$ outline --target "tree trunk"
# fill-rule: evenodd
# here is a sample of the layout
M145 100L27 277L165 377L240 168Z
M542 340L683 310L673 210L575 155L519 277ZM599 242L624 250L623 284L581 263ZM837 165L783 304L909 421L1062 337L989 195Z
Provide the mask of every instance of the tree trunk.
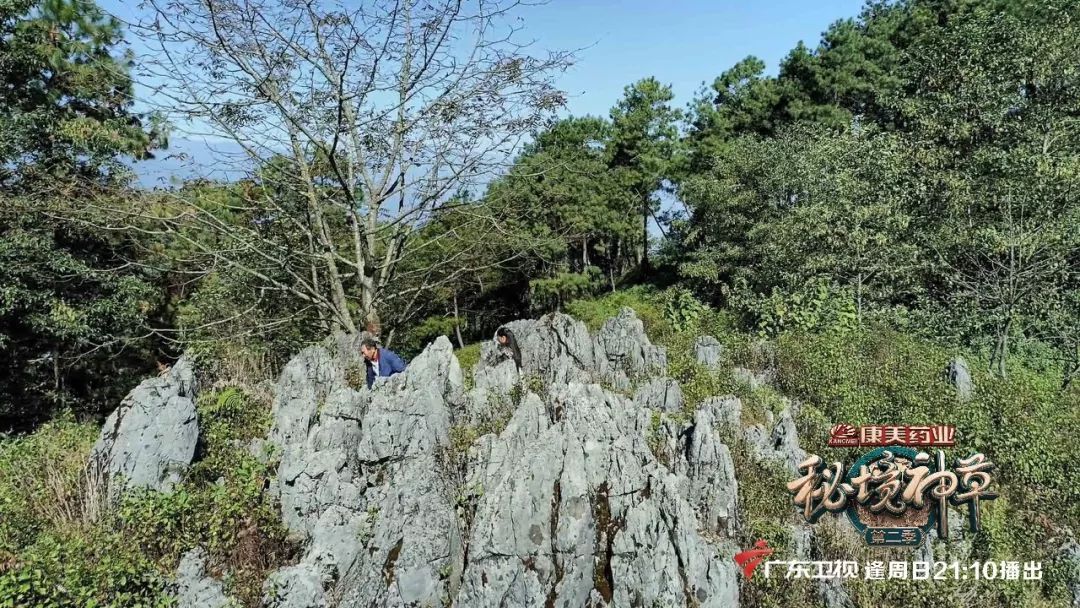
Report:
M857 325L861 327L862 315L862 292L863 276L861 272L857 273L856 288L857 312Z
M1012 323L1012 319L1010 315L999 330L991 363L991 367L998 376L1002 378L1007 378L1007 368L1008 346L1009 348L1008 338Z
M642 237L643 241L642 244L641 269L643 272L647 272L649 268L648 249L649 244L648 231L648 223L650 212L648 195L643 200L643 208Z
M453 299L453 310L455 322L455 333L459 348L464 348L464 345L461 332L458 303L458 295L455 289Z

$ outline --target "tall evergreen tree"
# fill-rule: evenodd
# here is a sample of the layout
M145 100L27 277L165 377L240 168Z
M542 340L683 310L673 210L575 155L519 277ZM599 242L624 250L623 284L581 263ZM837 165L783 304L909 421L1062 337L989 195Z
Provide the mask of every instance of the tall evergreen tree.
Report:
M131 263L137 252L117 235L85 227L97 219L84 203L92 197L109 196L125 180L124 158L144 158L159 139L132 110L131 56L115 56L122 35L119 23L87 0L10 0L0 3L0 286L0 428L27 426L63 406L92 412L110 405L128 388L124 378L152 366L153 357L137 348L147 344L139 338L155 306L156 294L144 272Z
M626 87L622 98L611 111L612 135L609 145L611 165L621 186L631 193L638 204L641 224L640 243L640 263L643 270L648 270L649 222L659 208L658 191L670 175L678 157L680 144L678 126L683 114L669 104L674 96L670 86L661 84L656 78L648 77Z

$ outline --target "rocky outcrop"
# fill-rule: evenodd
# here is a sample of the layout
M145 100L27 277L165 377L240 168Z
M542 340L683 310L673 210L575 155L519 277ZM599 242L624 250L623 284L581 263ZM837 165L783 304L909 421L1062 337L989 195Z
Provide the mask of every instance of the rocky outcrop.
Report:
M1066 584L1069 590L1071 597L1071 606L1074 608L1080 608L1080 544L1073 540L1069 540L1058 549Z
M684 404L683 394L679 385L675 380L668 378L654 378L639 388L634 397L635 402L645 408L655 409L670 412L680 411Z
M662 348L652 345L645 333L643 325L631 308L623 307L617 316L606 321L598 332L595 342L595 353L596 369L601 379L609 383L619 390L629 390L643 379L666 374L667 366L666 353Z
M222 583L215 579L206 575L205 567L207 558L205 550L197 548L186 553L182 558L177 570L175 586L175 596L177 608L237 608L239 604L225 594Z
M380 381L371 389L355 381L361 368L352 339L339 337L301 351L284 367L274 392L271 433L244 448L277 468L268 493L279 500L283 523L302 548L298 561L270 573L263 585L263 604L269 608L484 606L738 606L738 585L733 559L738 522L738 487L728 441L739 426L740 404L736 398L712 398L688 412L678 383L667 377L666 353L647 339L641 321L626 308L593 335L579 322L561 313L511 324L522 354L522 369L486 344L468 387L450 341L441 337L410 362L407 372ZM190 363L183 358L167 375L140 384L109 420L94 451L95 461L128 483L168 491L196 453L195 379ZM197 549L185 555L176 574L174 595L180 606L228 606L231 602L220 581L206 574L206 553Z
M694 352L697 362L711 369L715 369L720 366L724 348L722 344L713 336L699 336L694 343Z
M742 367L734 367L732 370L732 377L738 382L744 385L753 391L768 385L773 381L773 371L758 372Z
M91 452L90 465L108 474L114 494L123 487L149 488L169 493L194 458L198 437L198 428L195 404L196 380L191 361L183 356L166 374L144 381L129 393L118 408L107 418L100 435Z
M737 488L731 456L718 431L730 422L731 403L709 400L685 422L664 418L669 454L659 457L654 416L683 406L677 383L664 379L666 355L645 337L640 321L627 308L592 337L582 323L560 314L510 324L522 354L522 370L486 345L467 392L449 341L442 337L409 364L409 370L369 389L349 387L349 355L331 346L306 349L287 365L279 381L271 437L281 458L276 482L285 523L306 548L300 562L271 574L264 588L266 605L287 608L323 606L528 606L737 605L738 590L730 541L737 522ZM506 408L505 422L466 446L450 441L457 431L493 417L491 408ZM643 385L636 400L623 395L635 385Z
M972 398L974 391L974 386L970 371L966 362L962 357L958 356L952 359L946 367L944 374L947 381L955 388L958 398L962 401L967 401Z
M765 428L760 425L754 425L747 427L744 431L744 437L753 454L760 460L771 460L780 462L789 471L794 474L798 472L798 465L807 458L807 453L800 446L794 416L793 404L790 403L782 409L777 421L770 432L766 432Z
M270 441L279 447L281 458L277 479L284 522L293 534L308 543L300 563L272 574L265 590L268 605L296 607L305 606L436 605L447 595L446 582L438 573L460 550L461 543L449 480L440 473L436 454L448 444L451 404L461 399L463 377L449 341L442 337L411 363L408 372L379 383L372 390L352 388L348 382L350 367L358 365L353 354L317 346L305 350L286 366L279 381Z

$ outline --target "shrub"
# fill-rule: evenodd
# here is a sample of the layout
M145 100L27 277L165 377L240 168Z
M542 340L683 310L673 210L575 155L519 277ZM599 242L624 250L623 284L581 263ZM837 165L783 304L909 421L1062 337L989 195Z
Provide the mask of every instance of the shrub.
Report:
M571 316L584 322L591 331L597 331L607 319L617 316L620 309L624 307L630 307L636 312L650 336L658 335L670 331L665 327L667 323L660 308L655 301L655 292L647 287L641 286L608 294L597 298L574 300L565 306L565 312Z
M39 608L132 607L163 608L174 604L165 592L167 573L129 542L125 534L100 527L91 530L60 530L43 534L6 569L0 569L0 608L32 607Z
M15 553L29 544L43 531L60 527L82 527L90 524L99 514L99 485L86 466L90 451L98 432L96 425L75 423L64 418L42 425L35 433L22 437L0 442L0 552Z
M98 484L85 473L88 454L99 429L66 421L46 425L33 435L0 443L0 560L0 607L169 606L166 585L184 552L200 544L208 550L211 573L224 577L227 592L246 606L259 606L263 581L267 573L294 558L297 549L288 543L277 505L266 494L272 468L248 451L249 440L265 435L270 424L269 404L234 388L203 394L197 404L201 430L200 459L170 495L148 490L128 491L115 510L97 509Z

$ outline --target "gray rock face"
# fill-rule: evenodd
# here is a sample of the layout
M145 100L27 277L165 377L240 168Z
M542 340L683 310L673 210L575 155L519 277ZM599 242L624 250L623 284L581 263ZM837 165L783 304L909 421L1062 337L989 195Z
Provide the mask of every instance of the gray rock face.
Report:
M411 362L407 373L390 377L370 390L353 390L346 380L351 353L311 347L292 360L282 373L273 410L274 424L269 439L280 448L281 459L277 479L284 523L308 545L300 563L274 572L264 588L266 604L283 608L332 605L349 606L437 605L446 593L446 583L438 572L462 551L449 483L441 473L436 454L448 443L450 404L461 399L464 378L447 338L441 338Z
M484 488L475 512L468 544L468 558L454 606L585 606L592 599L603 605L683 605L692 600L703 606L734 606L737 600L737 585L728 560L716 558L719 548L700 535L703 527L693 506L682 494L688 480L658 462L645 441L650 418L646 410L595 385L573 383L553 390L546 408L535 395L528 397L499 436L483 442L472 454L471 485ZM692 463L701 469L701 484L714 472L712 464L724 450L709 441L707 428L697 446ZM672 465L689 470L691 462L680 462Z
M167 374L143 381L127 395L119 407L107 418L100 435L92 450L90 459L91 465L107 472L116 483L112 487L114 492L123 487L144 487L166 492L171 491L193 459L198 438L198 428L195 404L196 384L193 367L188 357L181 357Z
M1071 606L1074 608L1080 608L1080 545L1076 541L1070 540L1060 548L1059 553L1063 562L1066 572L1066 583L1071 594L1072 601Z
M286 525L306 546L301 562L274 572L264 586L265 604L275 608L405 606L650 606L657 605L738 606L738 589L731 542L737 522L737 488L731 456L719 433L732 419L732 404L725 400L707 401L688 423L664 416L657 430L652 409L681 408L678 384L663 379L646 384L635 401L600 387L599 382L629 385L665 373L665 352L649 343L634 313L624 311L593 338L582 324L562 314L510 324L522 353L522 371L486 347L473 374L474 386L467 393L449 341L442 337L411 362L408 371L367 390L352 390L346 383L348 361L333 348L314 347L299 354L286 367L279 382L271 438L281 456L276 484ZM494 402L510 409L505 425L465 446L450 440L485 416Z
M725 396L723 397L710 397L702 402L700 409L707 409L713 412L717 430L726 432L732 435L740 431L741 427L742 402L736 397L732 396Z
M966 401L970 400L974 392L974 386L967 363L962 357L957 356L950 361L945 370L945 376L947 381L956 389L958 398L962 401Z
M680 411L683 405L683 395L679 385L676 381L669 378L657 378L649 381L638 390L633 400L643 407L670 412Z
M522 375L535 377L546 385L565 384L572 381L588 381L592 372L597 366L593 340L584 324L565 314L553 313L536 320L522 320L509 323L505 326L513 331L521 353L522 363ZM494 344L487 344L481 360L488 368L493 360Z
M272 573L263 584L263 605L267 608L325 608L330 605L324 588L332 581L318 566L310 563L303 563L285 567Z
M686 494L701 516L701 523L711 532L730 538L734 537L737 525L737 484L734 464L728 447L720 441L718 431L731 423L731 402L722 400L705 401L695 413L692 431L684 434L686 471L688 490Z
M596 368L600 378L612 384L619 390L628 390L642 378L665 375L667 368L666 352L661 348L652 345L645 333L643 325L631 308L623 307L617 316L605 322L596 336L595 351Z
M762 373L755 372L749 369L741 367L736 367L732 369L732 374L735 380L745 385L751 390L756 390L769 384L772 379L772 374L768 372Z
M694 345L695 359L700 363L711 369L716 369L720 364L724 349L721 343L714 336L702 336L697 338Z
M240 605L225 594L221 582L205 575L206 552L201 548L196 548L186 553L182 558L177 570L175 586L176 590L175 598L178 608L226 608L236 607Z
M752 425L744 430L744 436L751 449L759 460L773 460L780 461L793 474L798 473L798 465L807 458L807 453L800 447L792 407L789 403L781 412L771 432L767 433L764 428L759 425Z

